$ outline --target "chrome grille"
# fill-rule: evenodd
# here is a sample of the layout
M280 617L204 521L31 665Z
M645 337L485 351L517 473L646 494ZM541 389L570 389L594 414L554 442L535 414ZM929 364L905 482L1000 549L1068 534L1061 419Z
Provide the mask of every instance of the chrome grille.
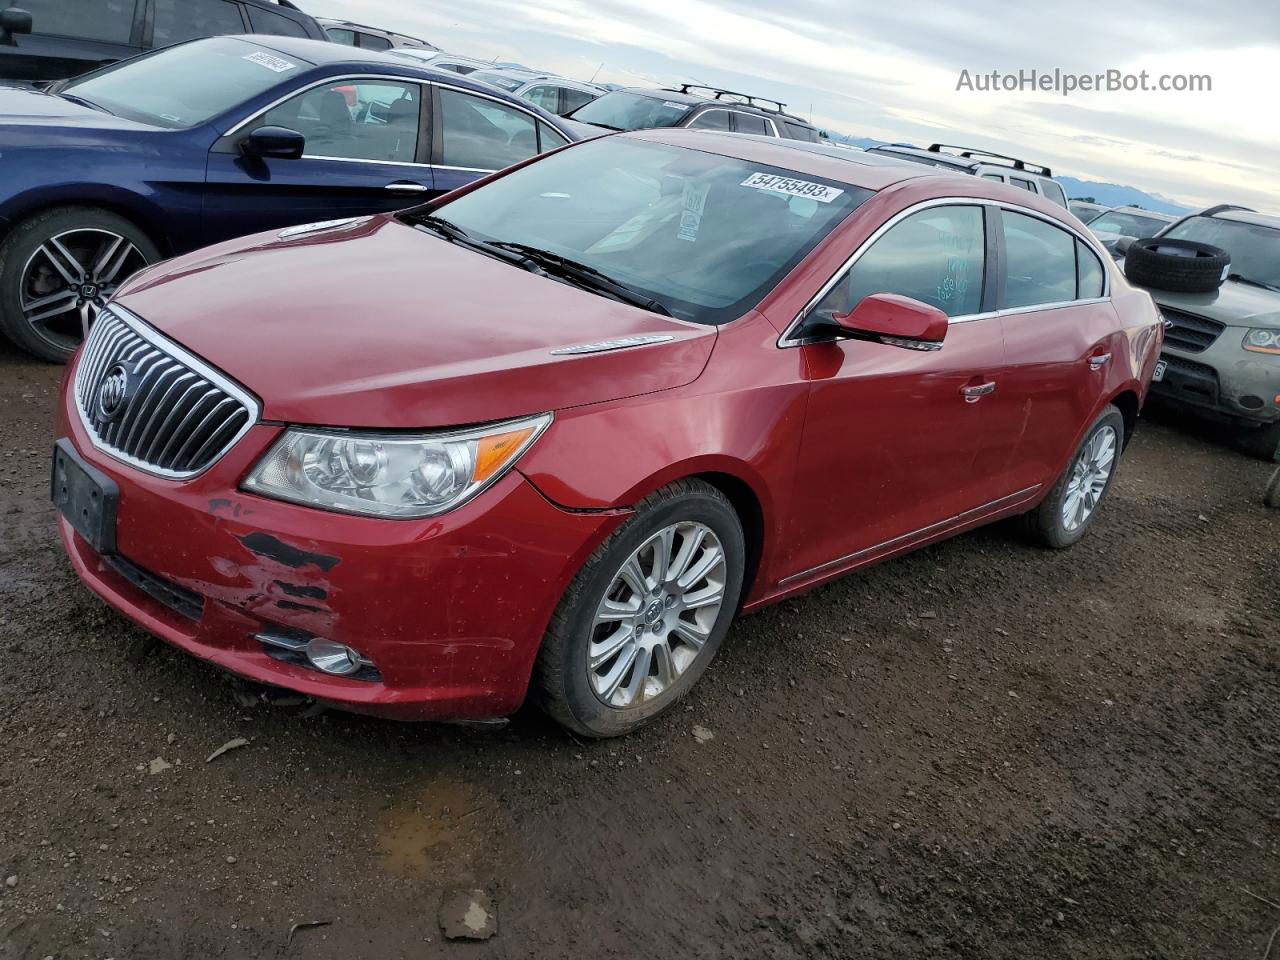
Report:
M1170 345L1191 353L1202 352L1214 343L1225 328L1223 324L1191 314L1166 308L1160 308L1166 324L1165 341Z
M190 477L208 468L248 430L258 418L258 404L247 392L121 308L113 306L100 313L82 350L75 376L75 395L81 419L97 446L113 456L149 472L173 478Z

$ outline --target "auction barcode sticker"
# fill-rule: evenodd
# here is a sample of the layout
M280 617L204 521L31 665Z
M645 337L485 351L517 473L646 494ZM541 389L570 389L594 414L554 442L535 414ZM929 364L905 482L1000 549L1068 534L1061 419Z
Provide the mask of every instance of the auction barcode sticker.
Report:
M287 60L261 51L258 51L244 56L243 59L256 63L278 73L282 73L296 68L297 64Z
M829 203L843 194L844 190L830 187L822 184L765 173L755 173L742 182L741 186L770 191L786 195L806 198L825 203Z

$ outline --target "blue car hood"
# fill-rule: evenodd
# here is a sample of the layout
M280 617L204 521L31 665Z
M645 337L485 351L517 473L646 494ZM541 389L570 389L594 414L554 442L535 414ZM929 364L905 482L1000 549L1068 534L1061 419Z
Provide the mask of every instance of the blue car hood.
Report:
M13 85L0 86L0 128L8 130L24 127L38 127L47 132L52 128L87 131L116 130L154 130L158 128L118 117L35 89Z

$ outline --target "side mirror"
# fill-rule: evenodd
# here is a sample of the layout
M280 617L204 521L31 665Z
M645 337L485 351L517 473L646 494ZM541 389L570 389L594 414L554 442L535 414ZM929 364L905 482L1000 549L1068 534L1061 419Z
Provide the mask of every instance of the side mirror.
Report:
M256 129L239 141L239 148L242 154L249 157L283 159L298 159L302 157L305 145L305 137L297 131L277 126L264 126Z
M32 18L30 13L16 7L9 7L0 12L0 45L17 45L13 37L18 34L30 34L32 30Z
M949 321L946 313L939 309L909 297L890 293L878 293L865 296L848 314L835 314L818 324L821 332L840 337L878 341L911 349L928 350L940 349L948 331Z
M1122 236L1117 239L1113 245L1113 250L1118 257L1125 257L1130 248L1137 238L1126 236Z

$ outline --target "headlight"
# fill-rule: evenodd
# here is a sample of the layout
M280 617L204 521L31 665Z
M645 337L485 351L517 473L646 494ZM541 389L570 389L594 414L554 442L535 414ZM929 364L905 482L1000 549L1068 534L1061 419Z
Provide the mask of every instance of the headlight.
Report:
M325 509L393 518L429 517L455 508L501 477L549 425L553 415L549 414L468 430L416 436L388 435L290 427L253 469L243 484L246 489L262 495Z
M1267 329L1252 329L1246 335L1243 342L1244 349L1251 351L1276 354L1280 354L1280 329L1275 330Z

